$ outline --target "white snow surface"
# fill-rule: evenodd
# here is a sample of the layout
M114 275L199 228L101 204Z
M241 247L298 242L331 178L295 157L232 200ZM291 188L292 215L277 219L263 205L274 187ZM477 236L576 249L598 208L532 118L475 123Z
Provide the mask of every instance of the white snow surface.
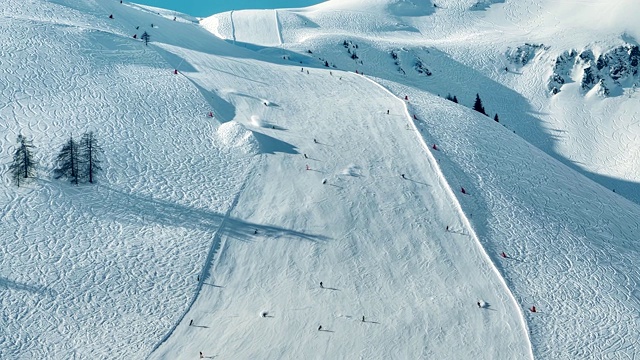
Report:
M19 133L33 140L40 165L37 179L18 188L3 175L0 190L0 359L191 359L203 356L219 359L529 359L634 359L640 351L640 281L638 165L638 100L635 92L612 98L585 96L571 84L553 99L544 90L552 58L568 49L608 48L640 36L631 15L636 1L481 1L473 1L333 0L305 9L236 11L215 15L198 24L190 16L120 1L6 0L1 4L0 165L5 175ZM52 177L55 155L70 135L77 136L93 130L106 152L97 184L75 186ZM504 51L528 41L548 45L522 68L505 73ZM489 114L500 114L500 124L468 108L479 92ZM344 40L358 53L361 64L349 58ZM151 34L149 47L131 35ZM460 105L443 99L447 93L456 94ZM417 59L433 74L418 73ZM389 54L398 52L398 66Z

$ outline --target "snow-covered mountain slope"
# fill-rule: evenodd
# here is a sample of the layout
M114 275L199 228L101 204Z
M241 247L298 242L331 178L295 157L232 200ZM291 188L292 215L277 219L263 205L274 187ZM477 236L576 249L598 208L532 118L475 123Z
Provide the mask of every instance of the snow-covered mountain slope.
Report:
M502 123L529 142L581 173L635 202L640 203L640 161L636 154L640 147L637 88L640 82L637 48L640 26L633 15L640 12L640 3L632 0L611 1L486 1L458 0L427 2L381 0L371 3L330 1L310 8L277 12L284 44L279 47L300 52L312 50L311 58L335 64L342 69L359 70L398 82L408 83L444 97L448 93L455 95L467 106L472 105L477 92L492 116L498 112ZM412 52L442 52L447 59L421 59L435 76L420 80L411 69L417 59L412 53L407 63L393 64L389 54L402 49ZM590 85L581 87L587 66L581 61L572 61L560 70L567 84L555 84L556 65L563 54L570 51L593 54L592 71L598 69ZM205 20L203 24L221 37L232 39L230 13L222 13ZM357 51L358 59L353 61L340 46L346 40L367 48ZM514 108L514 99L502 99L502 86L513 90L522 105ZM241 10L232 13L236 26L257 17L255 11L247 21ZM261 40L247 37L240 42L265 45ZM609 64L598 63L598 57L607 58L608 54L615 54ZM263 17L271 19L274 14L272 10L263 13ZM483 85L467 75L486 79ZM553 95L555 88L563 89L559 95ZM411 8L410 12L397 10Z
M2 32L0 154L3 175L0 196L0 300L2 307L0 338L0 359L19 359L41 357L61 359L78 358L139 358L146 355L155 341L176 321L174 314L180 312L193 295L193 279L200 270L215 232L238 189L252 159L219 141L218 124L204 116L211 107L187 78L174 75L158 52L131 38L145 30L154 33L150 26L158 16L136 12L139 29L108 19L111 9L94 2L66 2L78 8L41 1L31 4L11 0L2 4ZM93 130L105 150L105 171L95 186L72 187L67 181L51 179L54 157L69 136ZM38 182L17 189L6 175L18 133L33 140L40 165Z
M552 98L546 92L553 48L579 46L579 40L554 43L552 33L528 63L515 68L506 55L525 42L527 31L505 21L488 21L503 12L511 19L532 20L551 5L532 1L459 1L414 3L410 1L330 1L308 9L225 12L196 25L188 16L127 3L61 0L26 3L10 0L2 9L2 81L0 161L6 173L15 139L20 133L34 139L41 165L38 180L18 189L5 178L0 189L1 219L0 297L3 307L0 336L0 358L122 358L185 359L203 355L223 359L288 358L439 358L520 359L633 358L638 351L640 292L637 205L569 168L559 140L551 138L540 121L566 121L552 109L583 104L585 96L566 87ZM53 159L64 140L93 129L105 149L105 170L97 185L74 186L52 178ZM479 92L489 113L499 113L501 124L439 96L455 94L467 108ZM611 100L631 112L634 108L628 97L588 97L584 111L595 122L600 113L590 109ZM570 135L588 147L591 131L582 129ZM620 29L597 30L610 45ZM145 31L152 36L148 47L131 36Z

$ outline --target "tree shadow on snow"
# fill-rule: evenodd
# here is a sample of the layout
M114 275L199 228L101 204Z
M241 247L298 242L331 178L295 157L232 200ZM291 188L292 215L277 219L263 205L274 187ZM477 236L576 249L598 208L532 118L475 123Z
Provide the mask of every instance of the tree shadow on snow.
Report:
M253 237L256 229L261 235L273 238L296 238L309 241L325 241L330 239L326 236L306 233L273 225L259 224L231 217L225 219L225 215L209 211L146 196L126 193L120 190L102 185L97 185L99 191L73 196L78 199L73 203L79 209L84 209L94 216L103 216L118 222L140 224L155 223L178 228L193 229L213 233L220 232L232 238L247 241ZM221 228L223 221L225 226Z
M53 296L55 295L53 291L46 288L42 286L31 285L14 281L0 276L0 288L4 288L16 290L21 291L25 291L37 294L44 295Z

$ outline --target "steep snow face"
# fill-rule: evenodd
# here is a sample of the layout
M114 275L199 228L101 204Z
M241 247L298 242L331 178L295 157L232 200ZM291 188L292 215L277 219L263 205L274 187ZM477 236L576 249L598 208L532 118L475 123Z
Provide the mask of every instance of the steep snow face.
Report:
M223 124L218 128L214 142L216 143L220 143L242 154L257 154L259 150L259 144L253 135L251 131L249 131L243 126L235 122L229 122L224 124ZM255 118L255 122L257 126L260 126L259 118Z

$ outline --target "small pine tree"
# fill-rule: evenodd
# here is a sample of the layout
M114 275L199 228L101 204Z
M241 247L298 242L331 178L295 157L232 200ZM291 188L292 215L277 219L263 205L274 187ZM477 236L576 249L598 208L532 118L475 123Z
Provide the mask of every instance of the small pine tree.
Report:
M329 67L329 65L328 61L325 60L324 65L325 67Z
M482 102L478 94L477 93L476 98L473 108L474 110L487 116L487 115L484 108L482 104Z
M89 183L94 183L94 178L96 173L102 169L100 166L101 162L100 157L102 156L103 152L102 148L98 145L97 140L93 132L89 132L84 134L81 140L80 145L82 154L83 166L85 174L88 178Z
M499 118L497 112L494 117L494 121L497 122L499 122Z
M63 177L69 179L73 184L78 185L80 178L79 165L79 147L76 141L71 136L60 151L56 159L57 164L57 168L54 170L55 178L58 179Z
M456 96L454 94L453 98L453 102L455 103L458 103L458 100Z
M446 99L455 103L458 103L457 97L454 95L455 96L451 96L451 94L448 94L446 97Z
M36 164L32 150L34 147L31 141L27 140L25 136L19 135L17 141L18 145L14 153L13 161L9 167L12 179L19 188L21 181L24 181L29 178L35 177L36 169Z
M150 35L145 31L141 36L141 40L143 40L144 41L146 46L148 46L148 42L150 41Z

